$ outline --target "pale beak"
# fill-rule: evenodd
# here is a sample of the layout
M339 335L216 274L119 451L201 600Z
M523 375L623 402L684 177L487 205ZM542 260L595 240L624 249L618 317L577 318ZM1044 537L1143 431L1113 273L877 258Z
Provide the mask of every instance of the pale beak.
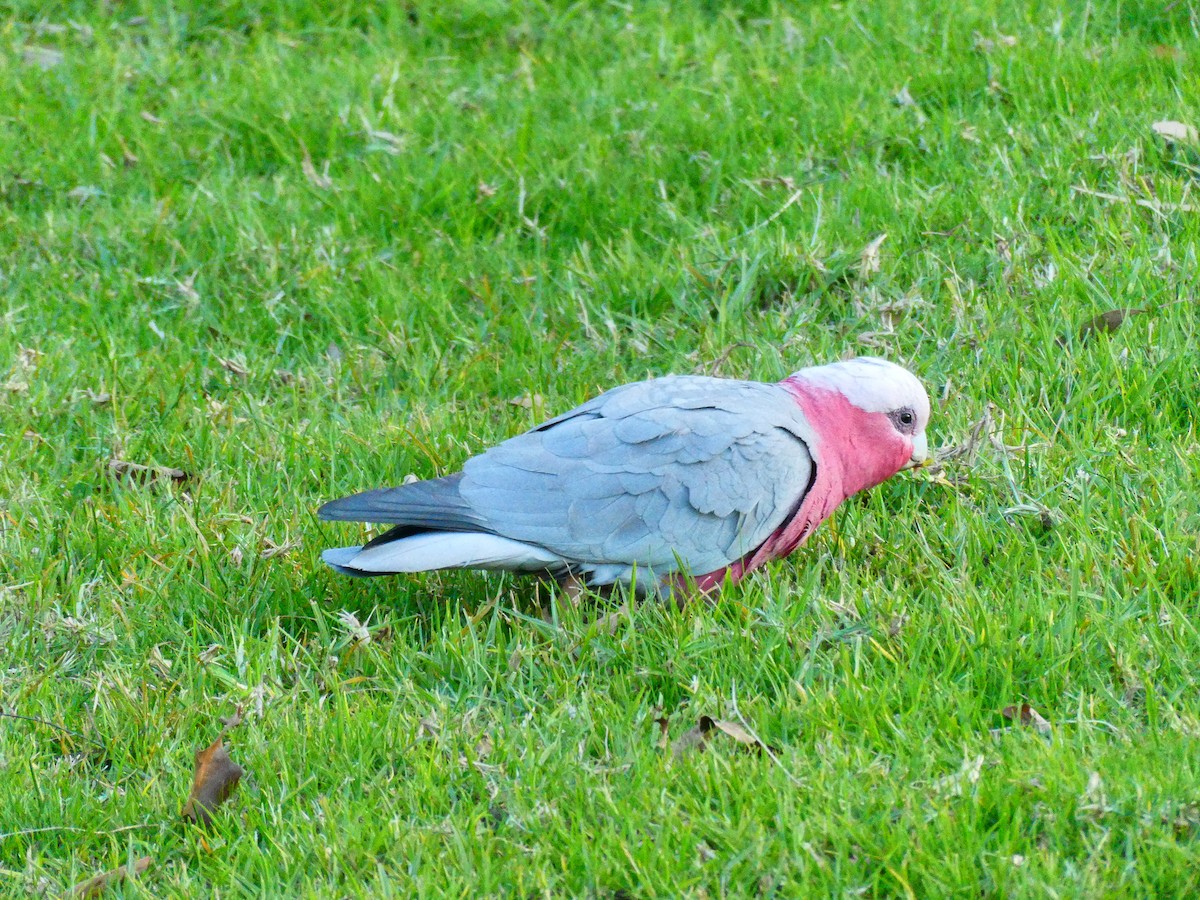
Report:
M912 469L921 467L929 463L931 459L928 448L927 438L923 432L914 437L912 454L909 461L902 468L902 470Z

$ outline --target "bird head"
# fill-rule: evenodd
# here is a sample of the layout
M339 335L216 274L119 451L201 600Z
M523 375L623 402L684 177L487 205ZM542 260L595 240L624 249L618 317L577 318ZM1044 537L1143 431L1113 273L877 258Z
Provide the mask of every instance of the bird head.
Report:
M800 395L805 412L816 428L823 444L833 444L844 458L856 460L856 473L846 472L848 493L871 487L903 469L919 467L927 463L930 457L926 432L931 410L928 394L919 380L905 368L880 358L860 357L835 363L802 369L786 379Z

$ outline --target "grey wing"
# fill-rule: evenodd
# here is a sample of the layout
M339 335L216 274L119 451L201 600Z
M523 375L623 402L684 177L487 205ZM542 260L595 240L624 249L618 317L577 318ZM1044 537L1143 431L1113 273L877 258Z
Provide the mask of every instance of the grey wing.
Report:
M468 461L459 488L463 499L494 533L544 547L588 570L619 572L635 565L660 577L682 569L697 575L721 569L755 549L790 516L808 490L815 466L807 443L812 434L793 398L779 386L701 377L679 377L643 382L618 388Z

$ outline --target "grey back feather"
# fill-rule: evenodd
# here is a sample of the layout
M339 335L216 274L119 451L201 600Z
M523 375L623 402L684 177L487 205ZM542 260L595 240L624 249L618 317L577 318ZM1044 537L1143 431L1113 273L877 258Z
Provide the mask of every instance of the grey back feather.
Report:
M695 575L714 571L750 553L777 529L802 500L813 474L812 431L792 396L777 385L684 375L622 386L468 461L457 489L465 501L494 533L547 548L586 569L609 563L636 565L662 576L683 567Z

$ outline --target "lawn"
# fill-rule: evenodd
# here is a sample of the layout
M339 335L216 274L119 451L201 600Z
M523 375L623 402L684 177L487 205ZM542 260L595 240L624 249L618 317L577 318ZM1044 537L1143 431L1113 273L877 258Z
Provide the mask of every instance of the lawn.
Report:
M883 0L873 3L246 2L15 3L4 4L0 80L0 713L0 895L59 895L82 880L149 855L151 868L106 896L522 897L1195 896L1200 889L1200 479L1196 300L1200 143L1181 125L1165 138L1153 123L1200 124L1197 8L1190 2L1026 3ZM360 489L452 472L470 455L614 384L670 372L776 379L803 366L855 354L884 355L917 371L935 397L930 439L946 458L845 504L805 547L707 604L640 606L610 634L599 601L576 608L521 580L466 572L352 581L326 570L318 553L365 532L315 519L319 503ZM221 736L246 775L206 828L181 822L197 751ZM742 725L771 749L758 751L718 732L702 750L678 742L706 715ZM1080 327L1105 310L1138 307L1116 330Z

